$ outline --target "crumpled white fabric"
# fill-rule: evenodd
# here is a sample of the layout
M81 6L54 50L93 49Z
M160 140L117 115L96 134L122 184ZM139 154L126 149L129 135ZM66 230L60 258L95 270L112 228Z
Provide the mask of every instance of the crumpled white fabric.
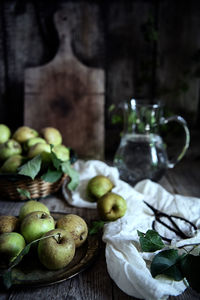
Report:
M80 173L80 183L77 189L71 196L67 194L65 186L63 186L63 192L66 199L71 205L82 207L96 208L96 203L91 203L87 201L85 191L88 180L97 175L102 174L109 177L113 182L115 186L112 191L119 194L125 198L127 202L127 211L125 216L113 222L106 223L104 226L103 240L106 244L106 259L108 272L119 288L129 295L141 299L153 300L162 299L167 299L169 295L176 295L180 294L185 290L186 286L185 281L174 281L162 276L157 277L156 279L152 277L149 269L150 263L154 254L150 253L141 252L137 231L145 232L152 227L152 222L154 219L154 215L152 211L143 201L144 200L156 208L169 214L182 216L194 223L199 229L200 223L200 199L193 197L189 197L178 195L173 195L165 190L162 186L149 180L144 180L138 183L134 188L125 182L119 179L119 174L117 169L109 166L103 162L95 160L89 161L77 161L73 167ZM189 243L200 242L200 234L198 230L194 237L177 241L175 235L168 232L168 237L173 239L172 244L179 246ZM159 234L165 234L165 228L159 227Z

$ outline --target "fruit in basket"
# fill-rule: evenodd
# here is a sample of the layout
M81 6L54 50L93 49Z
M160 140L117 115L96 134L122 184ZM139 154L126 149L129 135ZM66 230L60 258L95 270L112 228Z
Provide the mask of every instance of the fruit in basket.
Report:
M32 137L34 138L29 138L31 139L27 140L24 146L25 150L28 150L29 149L34 145L38 143L46 144L46 142L43 138L39 137Z
M14 230L14 232L18 231L19 225L19 219L17 217L9 215L2 215L4 216L0 216L0 234L5 233L13 232Z
M50 145L46 143L47 144L42 143L38 143L36 144L31 147L30 148L28 152L28 157L31 158L32 158L40 154L41 154L42 160L42 161L47 162L51 161L50 160L50 157L51 149Z
M38 136L38 132L35 130L27 126L22 126L18 128L14 133L12 137L14 139L20 143L23 143L27 141L28 139Z
M60 159L62 161L66 161L70 159L70 152L69 148L63 145L56 145L58 146L54 146L52 150L54 152L58 159Z
M46 232L55 228L55 223L53 217L48 214L48 213L41 211L36 211L29 214L22 220L20 228L20 231L27 243L29 243L35 240L40 238Z
M34 212L35 211L41 211L46 213L50 215L50 213L48 207L44 204L38 201L34 200L30 200L28 201L22 205L20 209L19 216L20 221L22 221L25 217L27 215L30 213Z
M110 191L114 186L114 185L111 180L107 177L102 175L98 175L89 180L86 191L87 195L89 201L95 201Z
M20 144L16 141L13 139L9 139L8 141L0 145L0 160L5 160L12 156L17 154L21 154L22 150L22 148Z
M111 193L108 193L102 197L98 199L97 205L97 209L100 217L102 220L108 221L112 221L116 220L121 217L125 215L127 208L126 200L118 194L110 192Z
M4 124L0 124L0 144L7 142L11 135L11 132L8 126Z
M14 155L10 157L9 157L3 164L0 169L0 172L3 173L16 173L18 168L22 165L24 159L23 158L21 155Z
M12 262L15 258L24 248L26 244L24 239L22 235L16 232L12 232L8 233L2 233L0 236L0 264L5 266Z
M88 232L88 228L86 223L84 220L84 219L77 215L72 214L68 214L58 219L56 224L57 228L60 228L70 232L75 242L76 247L80 247L85 241L87 238Z
M41 134L47 142L49 144L55 145L53 146L60 145L62 142L62 136L58 129L51 127L46 127L41 130Z
M47 238L47 239L40 240L38 246L38 256L40 261L47 269L51 270L55 270L60 269L65 267L71 262L74 257L75 253L75 244L73 239L70 233L62 229L56 229L48 232L43 236L51 235L55 234L57 236Z

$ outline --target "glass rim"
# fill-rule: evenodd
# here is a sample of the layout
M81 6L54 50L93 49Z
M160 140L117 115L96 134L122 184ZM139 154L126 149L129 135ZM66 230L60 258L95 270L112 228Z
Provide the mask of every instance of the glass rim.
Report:
M142 107L143 106L151 108L162 108L163 106L163 102L162 104L161 100L157 99L153 100L153 102L150 102L148 98L131 98L129 101L129 102L131 105L132 106L136 106L134 107L138 106Z

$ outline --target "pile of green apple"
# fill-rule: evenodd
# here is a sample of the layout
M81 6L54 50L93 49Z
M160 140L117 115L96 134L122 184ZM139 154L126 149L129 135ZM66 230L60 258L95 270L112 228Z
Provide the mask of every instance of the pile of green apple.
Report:
M10 128L4 124L0 124L0 173L17 173L18 168L24 163L40 154L42 158L43 166L47 166L50 161L50 154L52 150L60 161L68 161L70 158L70 152L69 148L62 144L62 136L58 129L51 127L46 127L42 129L40 133L37 131L27 126L20 126L12 135Z
M98 213L102 221L114 221L121 217L125 215L127 208L126 200L121 196L117 194L112 192L112 190L114 186L113 182L107 177L103 175L97 175L89 180L86 190L88 201L95 202L97 202L97 207Z
M40 202L34 200L30 200L23 204L19 213L19 217L11 216L0 216L0 265L7 268L15 259L25 247L28 244L35 241L33 249L36 253L42 265L49 270L57 270L66 267L73 259L77 248L81 246L86 241L88 234L88 228L84 219L77 215L73 214L68 214L62 215L57 221L52 217L47 206Z

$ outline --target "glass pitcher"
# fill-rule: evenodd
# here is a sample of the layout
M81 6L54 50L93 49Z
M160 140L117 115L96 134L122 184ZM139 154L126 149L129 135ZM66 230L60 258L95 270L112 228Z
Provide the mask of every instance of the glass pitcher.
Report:
M163 107L160 103L150 104L144 100L140 100L131 99L131 101L123 104L124 122L124 129L119 146L114 157L114 164L119 170L121 179L126 181L133 185L139 181L145 179L150 179L154 181L159 181L168 168L173 168L176 164L184 155L189 146L190 138L190 134L185 120L180 116L171 116L168 118L163 117ZM185 134L185 138L184 145L179 154L171 159L168 158L167 150L167 146L164 142L160 134L160 126L173 121L177 122L183 126Z

